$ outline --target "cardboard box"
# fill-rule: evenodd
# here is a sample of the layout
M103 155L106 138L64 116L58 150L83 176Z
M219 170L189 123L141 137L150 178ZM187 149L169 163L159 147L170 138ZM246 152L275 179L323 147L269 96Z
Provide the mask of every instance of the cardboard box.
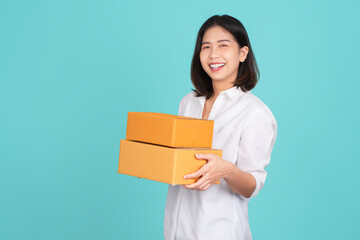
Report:
M139 177L175 185L182 184L190 184L196 182L197 179L183 179L184 175L194 172L201 168L202 165L206 164L206 160L199 160L195 158L195 153L213 153L222 156L222 151L214 149L194 148L173 148L127 140L120 140L120 152L118 173Z
M196 147L211 148L212 144L214 121L180 116L161 113L139 112L129 112L128 115L126 139L162 145L172 147Z

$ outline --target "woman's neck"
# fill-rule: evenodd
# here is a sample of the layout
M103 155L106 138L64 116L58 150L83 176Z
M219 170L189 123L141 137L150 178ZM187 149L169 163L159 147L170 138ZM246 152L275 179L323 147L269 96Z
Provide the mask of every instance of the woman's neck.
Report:
M221 92L231 88L235 86L234 85L233 83L224 82L226 83L220 82L212 81L213 89L214 90L212 98L213 96L216 100L216 98Z

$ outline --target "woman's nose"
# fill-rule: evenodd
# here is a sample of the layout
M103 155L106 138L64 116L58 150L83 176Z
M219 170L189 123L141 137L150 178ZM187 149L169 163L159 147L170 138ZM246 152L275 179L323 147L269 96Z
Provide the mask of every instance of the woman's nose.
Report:
M210 57L211 59L219 57L218 49L216 48L211 48Z

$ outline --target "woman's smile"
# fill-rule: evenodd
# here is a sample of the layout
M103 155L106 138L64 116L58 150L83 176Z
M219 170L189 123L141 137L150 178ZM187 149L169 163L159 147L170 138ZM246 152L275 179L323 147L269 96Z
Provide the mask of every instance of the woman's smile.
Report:
M225 65L225 63L210 63L209 65L211 70L215 72L218 71L220 71Z

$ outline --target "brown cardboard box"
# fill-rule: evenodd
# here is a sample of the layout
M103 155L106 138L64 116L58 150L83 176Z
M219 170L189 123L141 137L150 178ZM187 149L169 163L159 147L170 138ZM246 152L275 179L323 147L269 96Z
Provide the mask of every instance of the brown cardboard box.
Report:
M161 113L139 112L129 112L128 115L126 139L162 145L172 147L196 147L211 148L212 146L214 120L205 120Z
M190 184L196 182L197 179L184 179L183 176L190 173L197 171L200 167L206 163L206 160L197 160L194 155L197 153L213 153L222 156L222 150L199 148L174 148L127 140L120 140L120 152L118 173L139 177L175 185L180 184Z

